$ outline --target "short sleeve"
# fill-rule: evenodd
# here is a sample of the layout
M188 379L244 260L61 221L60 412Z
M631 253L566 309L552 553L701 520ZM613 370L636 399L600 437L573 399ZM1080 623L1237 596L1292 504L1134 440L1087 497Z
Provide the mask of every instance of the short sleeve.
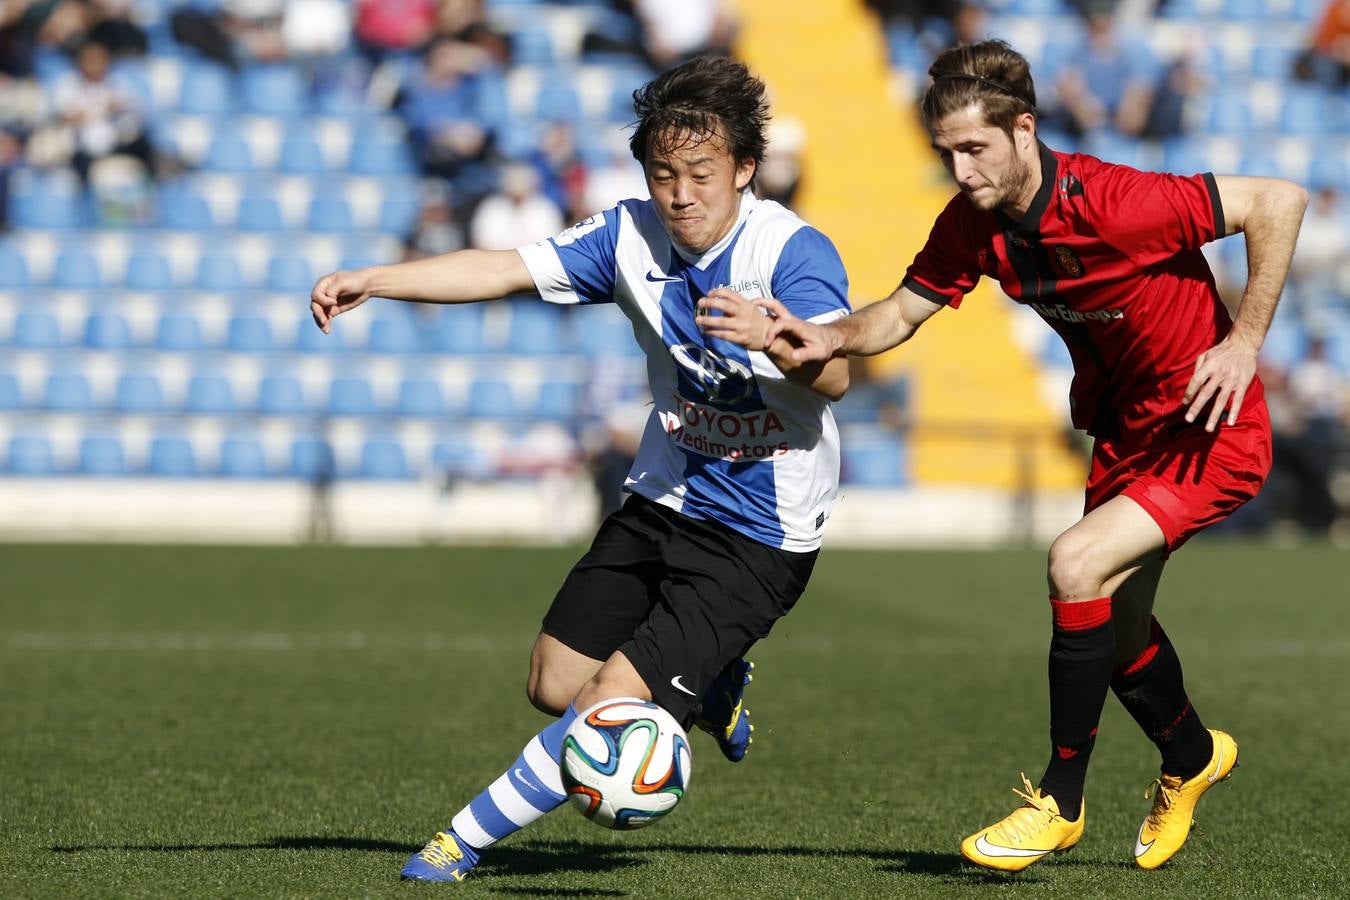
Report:
M799 228L785 243L773 272L770 289L772 296L780 301L798 318L808 319L831 313L850 311L848 296L848 279L844 265L835 247L825 235L811 226Z
M615 249L617 245L620 209L614 208L597 214L564 230L555 237L518 248L519 253L531 275L542 298L547 302L559 304L581 304L613 301L616 273Z
M1189 176L1140 171L1124 166L1106 166L1084 183L1084 194L1089 218L1102 238L1141 266L1148 266L1185 250L1195 250L1225 234L1224 213L1214 177L1210 172Z
M969 202L963 195L956 195L936 220L927 241L907 271L901 285L929 301L956 308L967 293L974 289L982 274L977 254L971 245L970 236L975 223L967 222L965 212L971 208Z

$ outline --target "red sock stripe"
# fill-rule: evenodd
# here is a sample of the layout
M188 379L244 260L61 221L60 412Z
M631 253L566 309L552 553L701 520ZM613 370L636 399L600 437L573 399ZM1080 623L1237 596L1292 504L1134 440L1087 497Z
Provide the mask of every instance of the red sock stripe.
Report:
M1151 619L1149 643L1135 660L1118 672L1122 676L1132 676L1147 666L1153 659L1158 651L1163 632L1155 617Z
M1096 628L1108 622L1111 617L1111 597L1103 597L1085 601L1067 602L1050 597L1055 628L1064 631L1083 631Z

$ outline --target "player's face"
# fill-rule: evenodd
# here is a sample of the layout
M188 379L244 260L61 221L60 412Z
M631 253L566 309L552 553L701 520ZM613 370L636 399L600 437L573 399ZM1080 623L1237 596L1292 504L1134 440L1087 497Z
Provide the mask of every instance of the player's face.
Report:
M1033 118L1029 113L1018 119L1011 137L1001 129L987 122L981 109L974 105L946 116L931 127L932 144L959 188L976 207L983 210L1002 209L1017 216L1026 211L1039 186L1035 181L1037 154Z
M683 135L667 140L653 140L644 169L647 185L657 212L673 240L692 253L701 254L713 246L729 232L738 220L741 192L749 183L755 171L754 160L736 161L720 136L702 138Z

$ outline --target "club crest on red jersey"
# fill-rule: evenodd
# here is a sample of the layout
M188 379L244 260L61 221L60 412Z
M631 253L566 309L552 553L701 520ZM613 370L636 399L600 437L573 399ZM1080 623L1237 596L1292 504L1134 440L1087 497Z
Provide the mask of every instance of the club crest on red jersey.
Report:
M1060 266L1070 278L1080 278L1084 272L1083 265L1071 248L1065 245L1056 245L1053 250Z

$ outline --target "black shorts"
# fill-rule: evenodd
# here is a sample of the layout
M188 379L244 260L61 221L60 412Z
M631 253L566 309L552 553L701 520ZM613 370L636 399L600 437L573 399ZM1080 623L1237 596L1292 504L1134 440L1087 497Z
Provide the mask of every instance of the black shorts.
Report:
M791 552L761 544L717 522L689 518L635 494L603 522L589 551L571 570L543 620L542 630L576 651L596 660L606 660L616 650L622 651L646 683L654 700L686 724L712 681L734 659L745 654L794 605L805 588L819 551Z

